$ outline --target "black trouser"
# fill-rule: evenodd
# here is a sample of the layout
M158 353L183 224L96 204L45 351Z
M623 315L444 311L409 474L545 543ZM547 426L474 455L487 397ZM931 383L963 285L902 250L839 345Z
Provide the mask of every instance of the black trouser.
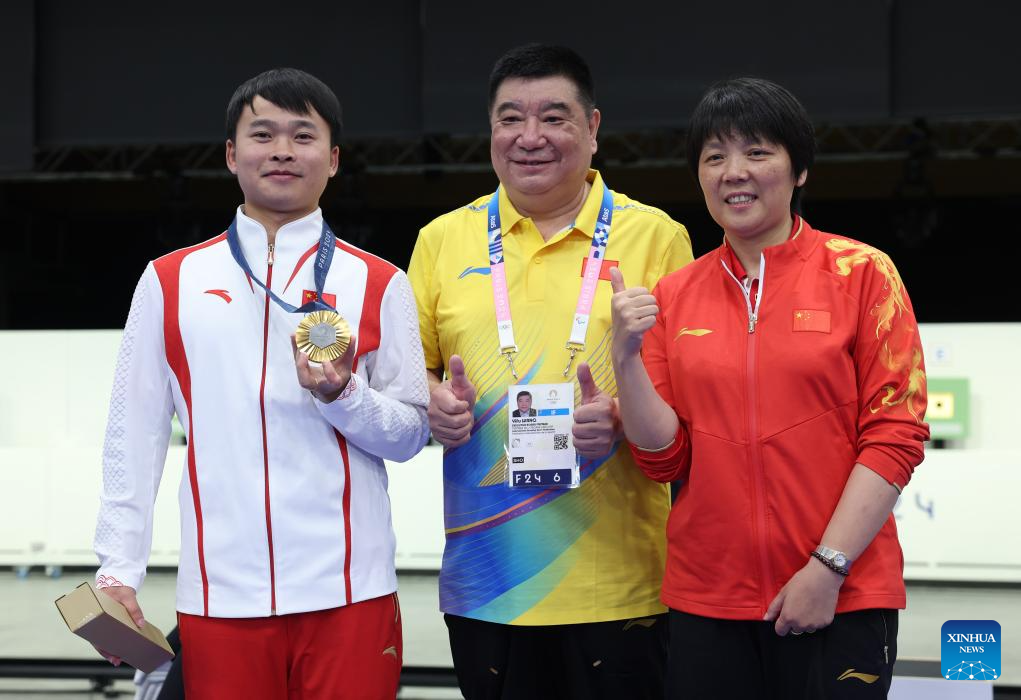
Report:
M897 648L898 614L896 610L872 609L835 615L832 625L810 634L777 636L772 622L722 620L697 616L671 610L669 614L670 637L667 682L667 700L885 700L890 687Z
M455 669L461 691L466 700L646 700L663 700L667 645L667 615L599 623L541 626L504 625L445 614Z
M157 700L184 700L184 693L183 674L180 649L179 632L176 625L166 637L175 655L172 665L168 672Z

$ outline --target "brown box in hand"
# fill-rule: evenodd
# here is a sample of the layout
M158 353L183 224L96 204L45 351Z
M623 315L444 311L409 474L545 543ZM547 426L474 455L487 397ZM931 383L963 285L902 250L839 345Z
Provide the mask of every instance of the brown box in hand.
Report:
M55 603L71 631L106 652L119 657L138 670L149 673L175 656L165 637L158 628L146 621L144 629L137 627L123 605L109 596L99 592L86 582L80 585L70 593L57 599Z

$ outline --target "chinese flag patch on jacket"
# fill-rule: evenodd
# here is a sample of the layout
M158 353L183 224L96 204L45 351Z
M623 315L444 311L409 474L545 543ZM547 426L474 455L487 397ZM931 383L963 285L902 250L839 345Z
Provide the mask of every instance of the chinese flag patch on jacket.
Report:
M317 300L317 293L313 290L308 290L303 290L302 305L308 303L313 302ZM323 301L330 306L336 308L336 295L334 294L323 292Z
M827 333L831 332L831 316L829 311L804 309L796 309L793 313L793 331L811 331Z

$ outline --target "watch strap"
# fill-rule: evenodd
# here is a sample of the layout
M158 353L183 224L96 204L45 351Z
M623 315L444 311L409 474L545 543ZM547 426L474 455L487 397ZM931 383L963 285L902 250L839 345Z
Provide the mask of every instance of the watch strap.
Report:
M848 566L840 566L817 549L817 550L811 552L811 556L817 559L830 569L844 577L849 576L849 570Z

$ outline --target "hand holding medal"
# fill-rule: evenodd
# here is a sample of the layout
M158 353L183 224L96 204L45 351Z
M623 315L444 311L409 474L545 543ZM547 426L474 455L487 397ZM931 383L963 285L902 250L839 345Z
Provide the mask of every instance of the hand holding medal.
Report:
M292 335L292 344L298 381L301 387L309 391L319 400L324 403L329 403L336 399L347 387L351 379L353 362L355 354L356 341L348 329L344 335L343 350L336 354L338 348L341 344L341 332L336 330L336 326L329 322L309 321L310 317L315 316L320 313L333 313L346 328L347 324L336 312L315 312L304 318L296 334ZM306 339L321 360L318 360L301 348L300 335L315 336L315 339ZM326 328L317 328L318 325L326 325L337 334L332 341ZM303 332L301 327L307 324L312 326Z
M305 315L292 338L296 368L299 384L324 403L329 403L336 399L347 386L350 380L354 353L354 345L349 323L334 310L318 310ZM313 361L320 366L312 366Z
M337 312L329 310L318 310L306 315L299 324L295 334L296 347L307 355L311 361L322 363L335 360L340 357L347 351L351 338L350 325Z
M262 288L273 302L289 313L307 313L291 338L299 384L324 403L333 402L344 390L350 382L356 344L349 325L333 307L323 302L326 277L332 261L335 248L335 236L324 220L314 266L315 295L312 301L297 307L284 301L253 274L241 248L235 219L227 230L227 240L232 256L250 281ZM322 364L313 366L310 361Z

